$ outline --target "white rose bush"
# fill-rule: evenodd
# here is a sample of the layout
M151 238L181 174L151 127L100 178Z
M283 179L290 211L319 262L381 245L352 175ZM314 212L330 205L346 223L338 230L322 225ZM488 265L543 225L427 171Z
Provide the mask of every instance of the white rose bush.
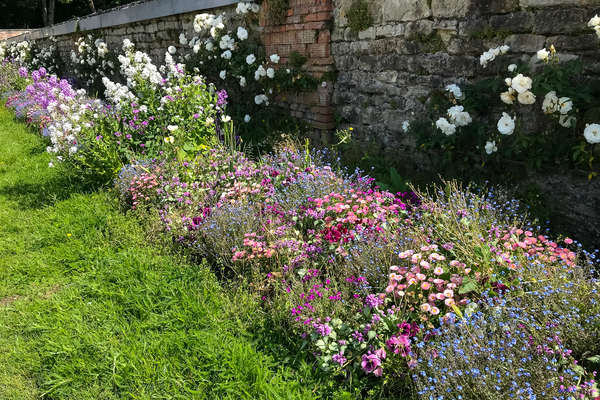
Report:
M443 155L439 160L463 171L472 170L472 165L484 175L496 167L498 171L505 172L507 164L530 169L540 169L566 162L581 170L585 170L590 179L597 175L599 149L596 130L600 113L599 102L593 92L594 78L585 76L582 61L578 60L563 62L558 51L553 45L540 49L533 56L531 62L515 63L508 46L502 45L485 51L479 58L481 68L496 76L479 79L473 84L448 83L443 90L434 93L428 101L429 116L420 121L412 121L410 131L418 136L418 145L424 149L441 151ZM600 17L596 16L587 23L600 37Z

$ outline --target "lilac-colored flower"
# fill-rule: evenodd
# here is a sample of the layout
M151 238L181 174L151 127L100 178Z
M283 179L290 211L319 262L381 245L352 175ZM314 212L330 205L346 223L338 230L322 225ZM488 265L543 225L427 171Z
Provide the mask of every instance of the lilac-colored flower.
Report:
M321 324L315 323L314 326L316 332L322 336L328 336L331 332L331 327L327 324Z
M28 73L26 68L24 67L20 67L18 71L19 75L24 78L28 76Z
M337 353L332 356L332 360L337 363L341 365L345 364L348 358L344 357L343 353L339 352L341 353Z
M226 89L225 91L224 89L218 92L217 93L217 106L222 106L227 104L228 95Z
M369 307L370 308L375 308L378 306L383 304L383 300L378 296L374 294L371 294L367 295L364 301L365 305Z

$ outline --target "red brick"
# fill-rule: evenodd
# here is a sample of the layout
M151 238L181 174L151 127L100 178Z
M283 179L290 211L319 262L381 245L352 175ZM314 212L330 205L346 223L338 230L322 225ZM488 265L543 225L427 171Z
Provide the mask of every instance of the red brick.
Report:
M331 13L329 12L315 12L317 13L312 13L307 15L303 18L304 22L326 21L328 21L331 17Z
M329 44L331 41L331 32L328 30L323 30L319 32L318 37L317 39L318 43L325 43Z
M299 43L314 43L316 38L316 31L310 30L303 30L305 31L300 31L296 33L296 37Z
M330 54L330 44L328 43L316 43L314 44L309 44L309 53L311 58L325 58L329 56Z

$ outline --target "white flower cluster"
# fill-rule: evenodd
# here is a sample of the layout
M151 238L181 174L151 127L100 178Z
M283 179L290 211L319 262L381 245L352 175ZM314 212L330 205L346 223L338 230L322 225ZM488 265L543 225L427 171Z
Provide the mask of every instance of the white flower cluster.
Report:
M131 88L135 87L140 79L145 82L149 82L152 86L157 86L162 84L163 78L157 68L152 62L151 58L146 53L138 51L135 51L135 47L129 39L123 39L123 50L125 51L125 55L122 54L117 57L120 63L120 70L127 80L127 86Z
M510 47L506 45L505 45L500 46L495 48L492 48L485 52L480 56L480 63L484 68L487 67L488 63L495 60L496 57L506 54L510 49Z
M108 75L112 76L115 72L115 64L108 58L109 52L107 44L101 39L95 39L90 35L78 38L75 44L77 49L71 51L71 61L74 66L75 73L82 77L85 82L88 86L92 85L98 77L102 77Z
M545 114L559 114L559 122L561 126L568 128L574 126L576 119L574 116L568 116L569 112L573 110L573 104L572 100L568 97L558 97L555 91L551 91L546 94L542 105L542 109Z
M103 107L100 100L96 100L92 101L87 98L85 90L81 89L76 92L76 96L71 98L67 98L61 94L58 95L58 101L51 102L47 108L52 122L48 125L47 130L51 143L46 150L50 153L57 154L57 160L62 162L63 156L73 156L79 149L80 144L78 135L84 127L91 127L90 121L98 117L98 113Z
M531 91L533 80L529 77L527 77L522 74L519 74L512 78L506 78L505 82L508 87L508 90L500 94L500 97L503 102L507 104L514 104L515 100L524 105L530 105L535 103L536 97Z
M120 110L121 104L124 101L136 101L136 96L130 91L128 87L116 82L112 82L108 77L103 77L102 82L105 87L105 96L107 100L115 106L117 110Z
M236 9L236 13L239 14L246 14L250 12L257 13L260 11L260 6L257 4L250 2L239 2Z
M465 111L463 105L456 105L449 108L447 112L448 119L444 117L439 118L436 122L436 127L442 131L447 136L453 135L456 131L458 127L464 127L468 125L472 122L472 118L469 113ZM455 84L449 85L444 89L452 95L451 100L455 100L464 99L464 96L459 86Z
M596 33L599 38L600 38L600 17L597 15L595 15L588 23L588 27L593 28Z
M17 63L22 65L26 64L29 60L31 51L31 44L29 41L23 40L25 41L7 43L5 42L0 43L0 62L6 58L10 58Z
M204 13L202 14L196 15L193 25L195 32L200 33L204 32L205 30L209 30L211 37L215 38L218 34L220 30L224 29L225 25L224 26L223 15L217 16L213 14Z
M57 61L60 57L58 53L56 44L57 40L51 36L49 39L50 43L46 46L42 47L34 46L31 52L31 62L29 66L28 66L30 70L35 70L44 67L48 72L53 74L58 72L58 68Z

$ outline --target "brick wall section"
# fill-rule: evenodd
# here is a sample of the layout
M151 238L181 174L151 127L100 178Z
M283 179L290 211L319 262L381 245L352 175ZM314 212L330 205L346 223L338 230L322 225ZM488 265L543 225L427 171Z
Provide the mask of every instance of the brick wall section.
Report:
M29 30L16 30L12 29L2 30L0 28L0 40L2 40L16 36L29 32Z
M333 16L333 0L289 0L289 8L284 22L280 25L271 24L266 17L268 0L262 10L260 18L260 24L262 28L262 38L267 55L278 54L281 58L280 64L283 68L289 61L291 53L296 52L308 59L302 69L318 78L322 77L325 73L334 71L334 62L331 52L331 33L330 29ZM279 98L278 102L291 110L292 115L307 122L317 130L327 131L335 128L334 109L332 105L333 82L327 82L314 92L288 93Z

